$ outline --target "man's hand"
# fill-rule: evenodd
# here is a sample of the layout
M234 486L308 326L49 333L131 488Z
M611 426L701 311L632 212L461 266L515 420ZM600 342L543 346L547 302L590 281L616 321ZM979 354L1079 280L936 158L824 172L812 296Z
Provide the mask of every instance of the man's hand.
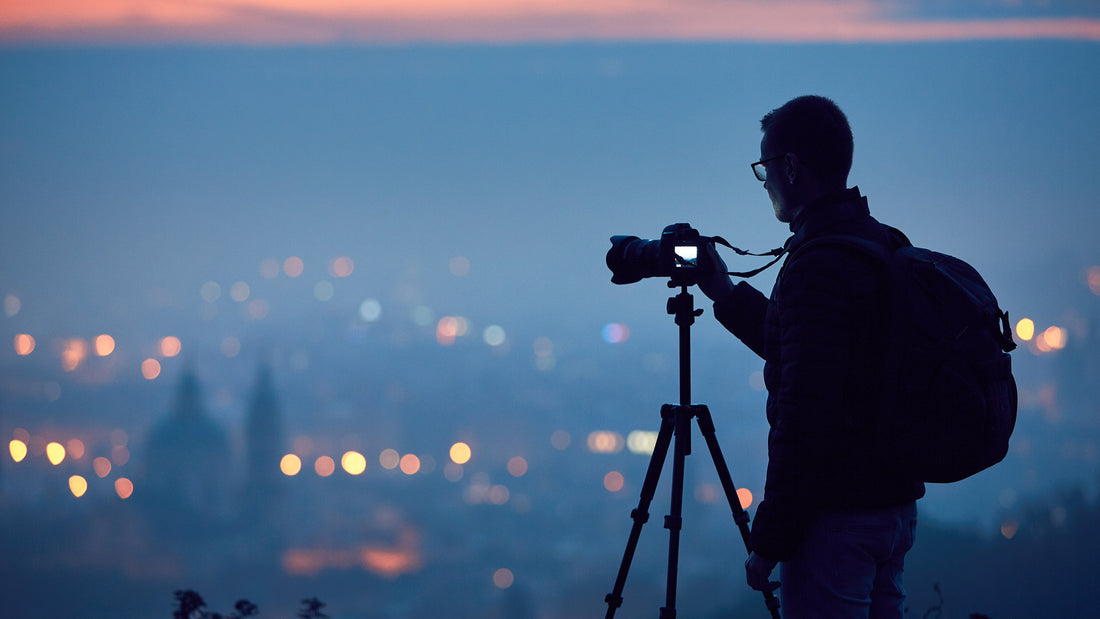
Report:
M748 584L752 589L769 592L777 589L781 584L777 581L768 580L771 574L778 562L761 557L755 553L750 553L748 558L745 563Z
M716 302L728 298L732 293L734 286L728 274L728 268L723 260L716 250L714 243L706 243L700 248L701 252L698 260L699 276L698 284L700 289L707 297Z

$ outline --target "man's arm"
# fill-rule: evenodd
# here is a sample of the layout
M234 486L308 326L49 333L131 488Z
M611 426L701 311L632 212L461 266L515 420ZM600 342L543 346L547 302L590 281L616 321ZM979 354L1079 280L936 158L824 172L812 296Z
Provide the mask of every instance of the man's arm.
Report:
M764 345L764 323L768 302L767 298L761 293L744 281L734 285L728 274L728 268L712 244L707 244L698 263L701 273L699 287L714 303L713 310L717 320L761 358L765 358Z

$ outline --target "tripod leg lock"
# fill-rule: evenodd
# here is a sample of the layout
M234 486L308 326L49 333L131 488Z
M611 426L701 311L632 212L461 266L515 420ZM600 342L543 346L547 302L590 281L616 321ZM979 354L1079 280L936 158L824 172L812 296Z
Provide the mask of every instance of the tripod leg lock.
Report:
M637 508L631 511L631 518L640 524L644 524L649 521L650 514Z
M669 515L665 517L665 521L664 528L671 530L676 530L678 531L682 529L682 517Z

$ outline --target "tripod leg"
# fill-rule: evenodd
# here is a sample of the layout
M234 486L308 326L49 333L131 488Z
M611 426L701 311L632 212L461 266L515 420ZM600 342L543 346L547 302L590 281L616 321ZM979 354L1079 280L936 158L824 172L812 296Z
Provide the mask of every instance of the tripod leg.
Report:
M610 619L614 616L616 609L622 605L623 600L621 596L642 528L649 518L648 510L655 493L663 465L675 428L675 418L672 405L663 405L661 413L662 421L658 436L642 487L639 505L631 513L633 524L612 592L605 597L608 607L605 618Z
M682 511L685 459L690 450L691 408L686 406L674 407L675 427L675 437L670 515L665 518L665 528L669 530L668 568L666 586L666 605L660 609L659 619L674 619L676 615L676 594L678 574L678 562L680 535L682 527Z
M715 427L708 408L704 405L697 405L693 407L702 434L706 442L719 477L720 481L747 550L749 549L749 516L741 504L728 468L715 435ZM779 608L779 601L772 591L763 592L766 605L774 619L780 619Z

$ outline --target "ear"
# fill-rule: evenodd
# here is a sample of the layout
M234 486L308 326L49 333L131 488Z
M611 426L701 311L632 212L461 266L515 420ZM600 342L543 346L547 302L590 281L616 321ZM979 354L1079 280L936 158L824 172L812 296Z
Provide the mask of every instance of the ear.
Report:
M793 153L787 153L785 156L786 170L786 176L789 184L793 184L801 172L800 167L800 162L797 155Z

